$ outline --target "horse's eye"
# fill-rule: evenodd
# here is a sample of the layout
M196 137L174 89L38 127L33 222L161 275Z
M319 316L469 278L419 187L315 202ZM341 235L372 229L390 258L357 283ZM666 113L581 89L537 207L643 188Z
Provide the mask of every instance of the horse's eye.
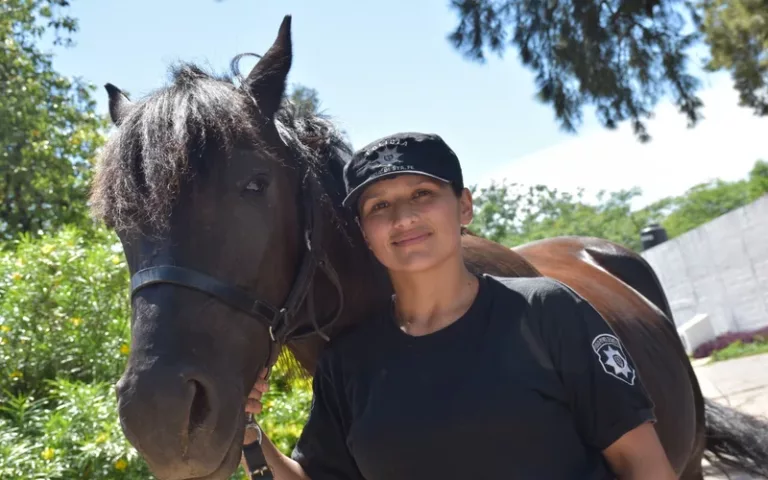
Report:
M264 175L260 175L255 177L246 185L245 190L248 192L258 193L262 193L266 190L269 185L269 179Z

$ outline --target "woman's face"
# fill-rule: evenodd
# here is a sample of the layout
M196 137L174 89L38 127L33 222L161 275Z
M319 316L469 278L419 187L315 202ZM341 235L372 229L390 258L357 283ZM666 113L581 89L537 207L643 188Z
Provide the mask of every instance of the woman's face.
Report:
M472 218L472 199L467 189L458 198L449 184L423 175L413 174L404 174L398 176L380 180L365 189L358 202L361 228L370 248L379 261L390 271L413 272L428 270L455 256L461 255L461 226L469 224Z

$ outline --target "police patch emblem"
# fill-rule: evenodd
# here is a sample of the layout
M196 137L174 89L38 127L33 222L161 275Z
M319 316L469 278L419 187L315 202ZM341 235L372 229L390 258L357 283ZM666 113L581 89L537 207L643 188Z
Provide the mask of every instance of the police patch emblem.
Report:
M593 350L597 356L604 371L609 374L630 385L634 385L636 373L630 365L626 355L624 353L619 340L614 335L608 334L601 334L594 338L592 345Z

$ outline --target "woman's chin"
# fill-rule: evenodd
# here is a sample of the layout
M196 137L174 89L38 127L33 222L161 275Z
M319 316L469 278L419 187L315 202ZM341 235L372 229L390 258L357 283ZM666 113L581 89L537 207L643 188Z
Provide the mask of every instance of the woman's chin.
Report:
M414 274L417 273L422 273L435 270L443 263L443 259L439 258L434 252L425 251L419 252L410 252L406 255L402 255L385 265L386 268L393 272Z

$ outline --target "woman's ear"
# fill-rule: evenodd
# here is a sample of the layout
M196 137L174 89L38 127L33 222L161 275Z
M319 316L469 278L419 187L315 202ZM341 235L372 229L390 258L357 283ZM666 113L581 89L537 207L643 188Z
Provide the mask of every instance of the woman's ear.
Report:
M473 202L471 193L468 188L464 188L459 198L460 220L461 225L464 226L468 225L472 222L473 216Z

